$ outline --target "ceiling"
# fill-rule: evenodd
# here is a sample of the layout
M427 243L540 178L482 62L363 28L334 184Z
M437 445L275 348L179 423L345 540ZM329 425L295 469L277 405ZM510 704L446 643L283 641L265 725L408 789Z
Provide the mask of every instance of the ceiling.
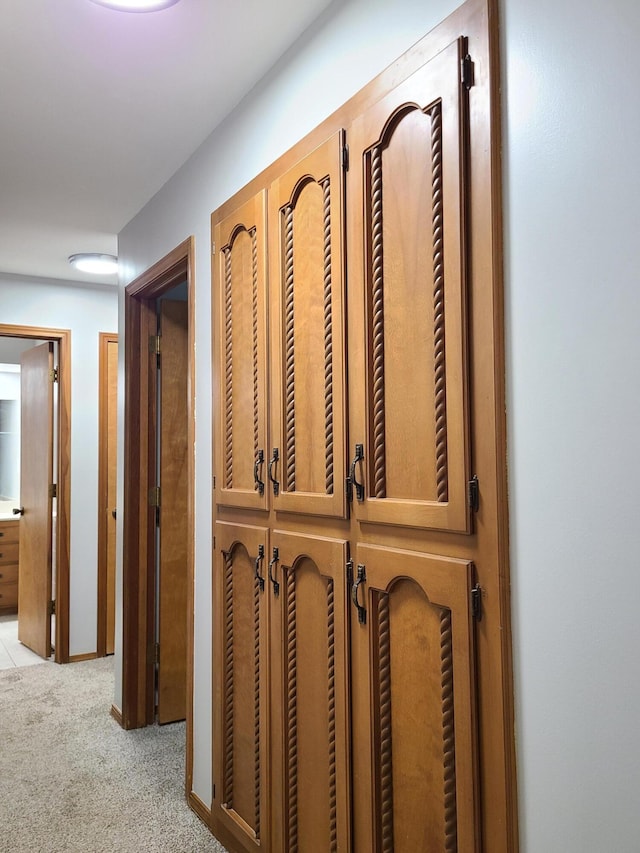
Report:
M116 283L116 277L95 277L70 268L67 257L81 251L117 254L117 233L150 199L332 0L186 0L155 14L117 12L86 0L0 0L0 273L67 280Z

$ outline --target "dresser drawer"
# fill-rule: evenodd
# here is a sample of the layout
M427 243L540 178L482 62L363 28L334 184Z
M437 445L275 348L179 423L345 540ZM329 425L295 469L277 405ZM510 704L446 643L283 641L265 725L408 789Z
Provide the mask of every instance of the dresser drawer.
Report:
M0 540L0 567L10 563L18 563L19 544L16 542L11 543Z
M19 521L5 521L0 523L0 547L8 543L19 543Z
M11 565L0 565L0 588L5 584L17 584L18 580L18 564L15 563Z
M0 582L0 610L7 609L13 609L17 608L18 600L18 585L17 580L13 583L4 583Z

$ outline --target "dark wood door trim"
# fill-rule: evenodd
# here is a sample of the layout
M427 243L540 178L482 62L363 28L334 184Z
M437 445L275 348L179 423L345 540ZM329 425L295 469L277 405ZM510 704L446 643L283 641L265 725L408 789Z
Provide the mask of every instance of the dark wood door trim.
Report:
M123 541L123 657L122 722L125 729L142 727L154 722L154 665L153 642L155 594L154 583L154 555L155 519L148 505L148 491L155 482L155 395L149 383L152 359L147 341L156 329L155 299L178 284L187 281L188 299L188 447L188 493L187 508L189 539L188 543L187 638L188 657L187 674L187 709L186 792L191 792L193 769L193 660L194 516L194 465L193 450L195 439L195 348L194 237L189 237L125 288L125 419Z
M69 663L70 558L70 503L71 461L71 331L53 328L0 324L0 336L54 341L58 343L59 386L58 391L58 436L56 562L56 601L55 662L62 663Z

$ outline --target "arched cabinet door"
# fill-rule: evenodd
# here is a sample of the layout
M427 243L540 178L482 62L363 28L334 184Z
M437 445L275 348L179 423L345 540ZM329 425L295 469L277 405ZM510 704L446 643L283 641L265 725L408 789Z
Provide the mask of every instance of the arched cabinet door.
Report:
M469 438L465 205L466 201L465 160L466 93L460 73L464 42L461 38L446 48L356 120L347 130L350 158L347 186L349 221L348 278L349 282L351 441L350 491L358 520L456 532L470 532L470 517L467 501L469 471Z
M214 682L213 686L214 750L212 817L214 826L222 829L225 837L233 840L234 849L246 851L271 850L268 790L269 762L269 699L268 600L265 577L268 529L249 525L218 522L215 527L214 572Z
M345 571L347 544L344 540L274 530L271 537L270 600L272 619L272 696L273 752L271 786L273 797L273 850L289 851L303 850L307 853L333 853L350 850L350 780L348 658L348 643L346 624L347 602Z
M477 853L479 845L476 716L476 679L474 667L474 622L471 591L473 565L467 561L375 546L359 545L355 554L352 592L353 658L352 662L354 715L353 726L354 777L360 780L354 792L357 825L355 849L389 853L414 853L419 850Z
M344 292L344 183L343 170L344 133L338 132L280 177L271 185L269 206L271 325L271 418L273 442L271 472L272 505L276 510L341 518L345 517L346 395L345 372L346 368Z
M267 453L266 346L266 192L262 191L214 226L215 257L213 262L214 408L216 415L216 433L214 445L215 481L215 499L217 504L232 507L268 509L268 493L266 487Z

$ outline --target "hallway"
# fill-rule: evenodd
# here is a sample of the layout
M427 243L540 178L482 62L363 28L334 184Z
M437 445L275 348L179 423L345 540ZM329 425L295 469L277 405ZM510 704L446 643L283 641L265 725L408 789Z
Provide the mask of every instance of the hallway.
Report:
M139 853L226 853L188 806L184 794L185 726L177 724L125 732L109 714L113 689L113 657L61 666L50 662L0 670L0 729L3 733L3 748L0 752L0 822L2 826L2 849L18 853Z

